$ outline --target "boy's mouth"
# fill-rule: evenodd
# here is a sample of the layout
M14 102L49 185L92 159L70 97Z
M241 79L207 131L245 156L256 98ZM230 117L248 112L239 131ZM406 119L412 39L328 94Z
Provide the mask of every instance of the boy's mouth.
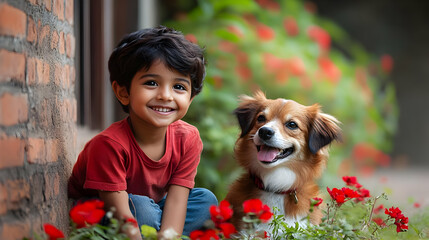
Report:
M164 113L173 111L174 109L166 107L151 107L152 110L160 112L164 112Z

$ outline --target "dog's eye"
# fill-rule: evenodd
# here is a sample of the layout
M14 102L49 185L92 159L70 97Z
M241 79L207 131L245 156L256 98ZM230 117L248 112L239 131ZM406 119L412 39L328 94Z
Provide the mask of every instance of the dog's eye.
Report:
M288 122L286 123L286 127L292 130L299 128L298 127L297 123L293 121Z
M266 117L263 115L259 115L257 118L257 120L259 123L264 122L266 121Z

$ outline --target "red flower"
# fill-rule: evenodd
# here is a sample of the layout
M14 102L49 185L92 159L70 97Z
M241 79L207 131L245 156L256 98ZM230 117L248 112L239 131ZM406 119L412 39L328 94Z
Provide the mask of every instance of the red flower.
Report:
M381 64L382 70L386 73L390 73L392 71L394 62L392 56L386 54L381 57Z
M342 204L346 202L346 197L343 191L336 188L333 188L332 190L328 187L327 186L327 190L330 195L332 199L336 201L337 205L341 206Z
M373 221L379 226L383 226L381 227L386 226L386 224L382 218L378 217L374 218L371 220Z
M357 191L359 195L360 196L355 199L358 201L364 201L365 198L369 198L370 196L370 192L369 190L364 188L361 188L357 190Z
M288 69L292 75L299 76L305 74L305 65L302 59L298 57L294 57L289 60L288 60L286 64Z
M233 213L233 211L229 204L230 203L225 200L222 200L219 204L219 206L211 206L210 209L211 218L215 224L219 224L224 222L231 218Z
M246 200L243 204L243 209L244 213L249 214L253 214L257 216L262 222L267 222L273 215L270 210L269 206L263 204L261 200L259 199L249 199L251 200Z
M197 43L198 41L195 35L191 34L186 34L185 36L185 40L186 39L191 42L193 43Z
M320 204L324 201L322 200L324 199L316 197L312 199L311 204L311 205L316 207L320 205L322 205Z
M261 24L259 24L256 28L257 34L260 40L263 41L268 41L272 40L275 36L275 33L273 29L265 25Z
M396 231L399 232L400 232L408 230L408 221L409 219L403 215L401 209L392 207L388 209L386 207L385 212L385 214L390 215L388 216L396 221L394 223L397 227Z
M86 224L88 224L92 225L98 223L102 219L105 214L105 211L103 210L104 204L102 201L95 199L96 200L91 200L78 204L70 210L70 216L73 222L77 223L77 228L81 228L86 226Z
M62 231L58 229L54 226L50 224L44 224L44 230L47 235L48 235L49 239L50 240L55 240L60 239L65 237Z
M295 36L299 34L299 29L296 21L295 18L291 17L286 17L284 21L283 20L283 25L285 29L287 34L290 36Z
M344 182L345 182L347 186L355 186L353 187L359 188L363 186L357 182L357 178L354 176L343 176L342 178Z
M196 230L190 233L190 236L189 236L191 240L214 240L212 239L218 240L219 238L219 236L217 235L215 230L211 229L204 231L200 230Z
M356 198L360 196L358 192L354 190L349 188L344 187L341 189L346 197L346 198L350 198L351 199Z
M219 226L220 229L223 234L226 238L230 238L231 234L233 234L237 232L236 228L230 223L221 223Z
M420 208L421 206L421 204L416 202L412 205L416 208Z
M256 0L256 1L260 6L269 10L276 11L277 13L280 9L280 7L279 3L276 2L272 0Z
M310 38L318 43L320 49L324 51L328 51L330 49L331 39L331 38L328 32L325 31L325 30L318 26L310 26L307 31L307 33Z

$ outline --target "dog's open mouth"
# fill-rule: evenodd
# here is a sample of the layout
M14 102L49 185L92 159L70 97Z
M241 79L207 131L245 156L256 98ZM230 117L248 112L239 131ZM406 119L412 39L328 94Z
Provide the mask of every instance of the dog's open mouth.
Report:
M258 160L262 162L263 163L267 164L276 162L277 160L285 158L290 155L294 152L294 150L293 146L285 149L281 149L272 147L265 145L259 145L257 146L256 146L258 151L257 156Z

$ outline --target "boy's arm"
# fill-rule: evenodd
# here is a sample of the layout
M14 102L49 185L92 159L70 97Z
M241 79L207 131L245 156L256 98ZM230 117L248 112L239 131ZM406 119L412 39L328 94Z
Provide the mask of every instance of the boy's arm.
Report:
M177 185L171 185L169 188L166 200L164 207L160 232L162 233L164 231L171 228L177 233L181 236L183 231L186 216L187 208L187 204L190 190L185 187Z
M107 209L111 209L109 208L114 207L116 209L114 213L114 217L118 219L134 218L130 210L128 201L128 193L125 191L117 191L113 192L109 191L99 191L99 195L100 199L104 202L106 210ZM128 231L123 232L131 239L134 240L138 240L142 239L139 231L136 232Z

